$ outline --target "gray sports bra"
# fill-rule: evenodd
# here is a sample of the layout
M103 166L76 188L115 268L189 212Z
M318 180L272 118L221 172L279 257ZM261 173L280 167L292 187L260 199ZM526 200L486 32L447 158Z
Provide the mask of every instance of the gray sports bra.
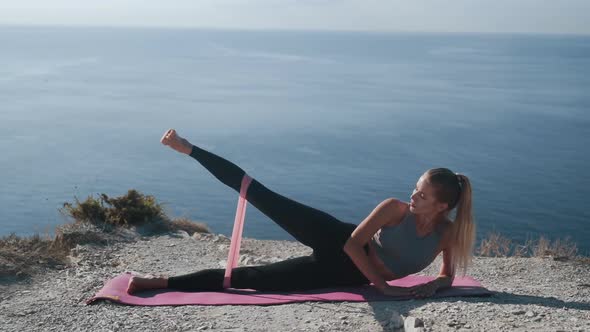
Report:
M415 215L408 210L400 224L393 226L385 226L375 233L372 239L377 256L382 260L385 266L400 278L421 271L431 263L436 257L436 251L442 235L441 228L439 224L436 229L426 236L421 238L417 235L416 230Z

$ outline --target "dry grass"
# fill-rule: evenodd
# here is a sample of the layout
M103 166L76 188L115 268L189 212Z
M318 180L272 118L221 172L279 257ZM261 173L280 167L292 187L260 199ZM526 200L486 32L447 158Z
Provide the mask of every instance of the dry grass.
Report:
M72 219L73 223L68 223L55 227L55 237L50 236L47 232L42 236L37 233L31 236L20 237L13 233L0 239L0 282L11 282L17 279L26 278L47 268L58 269L69 264L69 258L70 250L78 244L82 245L90 243L102 245L107 245L106 234L118 228L133 228L142 235L153 235L171 231L184 230L190 235L196 232L202 232L209 233L209 229L204 223L194 222L184 217L171 220L165 213L161 204L157 203L153 196L144 195L132 189L125 195L119 197L111 198L102 193L98 200L91 196L81 203L76 197L74 204L66 202L59 211L67 218Z
M562 239L559 238L552 241L544 236L541 236L535 240L529 238L523 243L516 242L504 236L497 232L490 232L480 243L475 253L481 256L494 257L507 257L511 256L524 257L544 257L551 256L556 260L585 259L577 256L578 251L577 246L569 237Z
M13 234L0 238L0 281L25 278L45 268L59 268L68 264L69 260L67 256L69 252L69 248L64 247L54 241L49 237L37 234L27 237L20 237Z
M498 233L490 233L487 238L482 239L479 249L479 255L483 256L500 257L506 257L510 254L512 241Z
M206 224L192 221L185 217L176 218L171 221L171 230L181 230L185 231L192 236L195 232L202 233L209 233L211 232Z

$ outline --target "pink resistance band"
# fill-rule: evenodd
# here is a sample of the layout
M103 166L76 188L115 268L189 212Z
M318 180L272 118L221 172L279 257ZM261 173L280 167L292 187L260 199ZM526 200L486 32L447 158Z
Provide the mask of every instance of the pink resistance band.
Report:
M237 265L238 261L244 221L247 202L246 195L248 188L252 180L253 179L246 174L244 174L241 184L240 193L238 201L235 220L232 235L223 284L223 288L231 288L231 275L232 271Z

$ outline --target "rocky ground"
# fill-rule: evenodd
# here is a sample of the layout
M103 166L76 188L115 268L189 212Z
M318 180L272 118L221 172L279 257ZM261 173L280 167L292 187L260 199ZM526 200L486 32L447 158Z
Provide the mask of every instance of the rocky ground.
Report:
M483 285L495 293L492 297L426 299L420 300L363 303L345 302L336 303L314 302L267 306L129 306L106 301L99 301L91 305L85 305L85 301L91 297L111 278L125 271L141 274L158 274L173 275L186 273L205 268L219 267L224 268L229 246L229 238L219 235L196 233L192 237L183 231L147 237L128 230L104 235L108 240L106 245L86 244L77 246L72 250L71 265L37 274L29 280L0 284L0 331L7 331L210 331L401 331L405 330L447 331L590 331L590 264L576 261L557 261L551 258L495 258L477 257L468 274L481 281ZM263 264L310 253L310 249L296 242L243 239L241 265ZM436 275L440 264L440 256L433 264L420 274Z

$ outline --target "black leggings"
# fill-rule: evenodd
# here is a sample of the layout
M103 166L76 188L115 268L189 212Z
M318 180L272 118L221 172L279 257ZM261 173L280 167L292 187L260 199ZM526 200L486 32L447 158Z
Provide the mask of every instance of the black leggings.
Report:
M313 248L313 253L309 256L298 257L266 265L238 267L232 271L231 288L246 288L258 290L277 291L305 290L325 287L369 284L370 282L362 273L342 249L356 225L343 222L327 213L300 203L270 190L253 178L246 194L247 201L258 209L303 244ZM193 145L190 156L194 158L222 182L239 193L242 179L245 173L240 167L219 156ZM222 290L225 269L206 269L192 273L168 277L168 287L181 290L194 291L203 291ZM364 249L368 253L368 244Z

